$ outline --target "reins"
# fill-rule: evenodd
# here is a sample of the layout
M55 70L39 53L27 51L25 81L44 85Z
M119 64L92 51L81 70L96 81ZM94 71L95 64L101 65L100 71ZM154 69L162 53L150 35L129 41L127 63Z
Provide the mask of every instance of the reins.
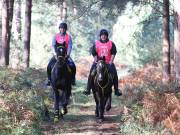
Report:
M102 89L103 96L104 94L104 89L108 87L106 86L108 86L110 81L109 80L109 74L107 68L106 66L105 69L104 74L107 73L107 79L108 77L107 83L103 86L101 85L97 79L97 73L94 80L94 84L95 82L96 79L97 81L98 86Z

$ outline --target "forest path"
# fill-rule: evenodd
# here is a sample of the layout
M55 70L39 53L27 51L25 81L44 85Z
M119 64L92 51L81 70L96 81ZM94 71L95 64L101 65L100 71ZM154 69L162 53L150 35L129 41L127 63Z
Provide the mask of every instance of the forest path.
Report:
M68 109L70 109L67 111L69 111L67 115L65 115L63 121L62 119L57 123L53 123L52 119L51 122L44 122L42 125L42 127L43 135L53 135L51 134L62 135L120 135L120 115L122 111L121 109L117 107L113 107L110 111L105 113L105 119L102 123L98 123L96 120L94 113L95 106L93 105L86 107L82 105L76 106L70 105Z

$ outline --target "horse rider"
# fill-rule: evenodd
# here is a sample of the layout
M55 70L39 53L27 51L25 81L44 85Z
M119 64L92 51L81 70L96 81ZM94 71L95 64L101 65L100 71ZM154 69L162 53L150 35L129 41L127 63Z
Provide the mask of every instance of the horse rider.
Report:
M52 48L54 56L51 59L48 64L47 69L48 80L46 84L48 86L50 85L51 81L51 71L53 67L56 62L56 49L58 44L62 44L65 43L65 46L67 50L67 63L70 68L73 75L72 78L72 85L75 85L75 80L76 68L75 64L71 58L70 56L72 48L72 40L71 36L67 33L67 24L64 22L63 22L59 24L59 33L56 33L52 40Z
M121 96L122 94L120 90L118 88L118 77L116 68L113 62L116 54L117 52L115 44L114 45L113 41L109 40L108 35L108 31L106 29L102 29L100 32L99 37L100 35L100 39L98 40L93 44L91 52L94 58L94 61L90 70L90 73L88 78L87 89L83 92L85 95L89 95L90 93L92 80L96 73L96 66L98 57L106 56L105 57L105 61L108 66L108 69L113 76L114 94L117 96Z

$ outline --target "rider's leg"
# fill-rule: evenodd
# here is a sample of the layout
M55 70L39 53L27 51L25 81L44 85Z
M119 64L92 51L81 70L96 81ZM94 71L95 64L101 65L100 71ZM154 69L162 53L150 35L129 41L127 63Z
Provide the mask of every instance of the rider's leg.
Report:
M96 73L95 74L96 70L96 63L93 63L92 68L91 66L90 72L88 78L87 88L84 92L85 95L89 95L90 93L92 80Z
M47 72L48 80L46 84L48 87L50 85L51 81L51 72L52 68L54 65L56 61L55 57L53 56L49 62L47 68Z
M116 68L114 64L110 64L112 65L109 65L110 72L114 75L113 79L114 89L114 94L117 96L121 96L122 95L122 91L121 93L120 89L118 89L118 77Z
M75 74L76 76L76 66L73 60L69 57L68 60L68 65L70 66L72 74L72 85L75 85L76 83Z

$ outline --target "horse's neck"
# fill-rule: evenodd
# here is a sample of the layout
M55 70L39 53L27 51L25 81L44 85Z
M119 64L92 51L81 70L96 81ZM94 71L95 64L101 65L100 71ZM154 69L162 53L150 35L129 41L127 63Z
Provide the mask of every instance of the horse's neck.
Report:
M98 78L97 76L96 78L97 82L102 85L102 86L107 84L108 82L109 84L109 76L107 71L103 76L103 78L104 78L102 82L99 82L97 78ZM98 76L98 74L96 75Z
M59 66L59 63L57 62L54 67L56 70L57 74L61 74L61 75L65 74L65 72L67 69L67 65L65 63L63 66Z

